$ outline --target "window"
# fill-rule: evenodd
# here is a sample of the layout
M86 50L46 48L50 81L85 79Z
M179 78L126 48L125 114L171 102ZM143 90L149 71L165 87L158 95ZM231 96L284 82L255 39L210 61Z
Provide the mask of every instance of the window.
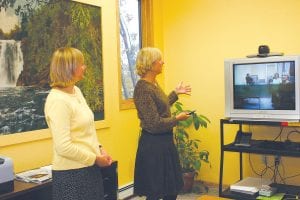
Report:
M119 20L120 40L119 39L120 57L120 108L125 109L134 108L132 98L135 85L139 78L135 72L135 63L137 54L139 50L142 46L148 46L152 45L152 27L151 23L152 17L152 0L119 0Z
M134 87L138 79L138 77L135 72L135 62L137 54L141 46L140 21L140 0L119 0L120 32L120 57L121 67L122 99L126 100L132 98L133 96Z

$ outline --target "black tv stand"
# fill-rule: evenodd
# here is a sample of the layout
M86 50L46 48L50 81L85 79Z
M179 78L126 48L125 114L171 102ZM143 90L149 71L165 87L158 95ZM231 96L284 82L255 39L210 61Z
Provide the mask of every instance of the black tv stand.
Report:
M247 197L231 192L229 188L223 189L224 156L225 152L234 152L239 153L239 162L240 168L239 173L240 177L239 181L243 179L243 153L250 153L257 154L272 155L292 157L300 157L300 143L292 142L288 141L284 142L273 141L259 140L251 140L250 146L236 146L234 142L228 144L224 144L224 126L232 124L239 126L239 130L243 131L242 130L243 125L252 125L275 126L283 126L282 122L257 121L231 120L225 119L220 119L220 136L221 150L220 165L219 188L219 196L222 197L236 199L255 199L255 197ZM278 188L277 192L281 192L286 194L295 195L300 195L300 186L273 183L271 186ZM269 144L269 148L265 145L268 143Z

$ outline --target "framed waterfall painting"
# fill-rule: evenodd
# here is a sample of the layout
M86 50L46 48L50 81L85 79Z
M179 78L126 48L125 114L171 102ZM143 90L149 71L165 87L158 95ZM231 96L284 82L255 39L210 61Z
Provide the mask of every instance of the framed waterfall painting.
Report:
M71 46L80 49L84 55L87 68L84 79L77 84L81 89L90 107L94 111L95 121L101 121L105 119L104 110L104 100L103 77L102 55L101 10L100 6L87 3L82 3L78 1L62 0L9 0L5 1L0 1L0 136L13 134L30 132L34 134L39 134L40 130L48 128L44 117L44 106L45 100L50 89L49 82L49 68L52 54L57 48L65 46Z

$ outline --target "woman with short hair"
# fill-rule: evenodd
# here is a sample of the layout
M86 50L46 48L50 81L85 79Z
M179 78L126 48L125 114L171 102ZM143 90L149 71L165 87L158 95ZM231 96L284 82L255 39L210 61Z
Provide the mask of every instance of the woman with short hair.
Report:
M158 48L147 47L140 50L137 56L136 63L136 70L140 78L135 87L134 92L134 101L138 114L142 131L139 141L135 164L134 185L134 193L137 195L143 195L147 197L147 200L157 200L161 198L165 200L175 200L183 185L181 169L178 154L173 139L173 133L172 129L176 126L178 121L186 120L190 115L186 112L179 113L177 116L171 116L170 107L178 98L177 94L190 94L191 90L190 86L184 86L181 82L176 89L167 96L159 86L156 80L156 76L162 72L162 67L164 63L161 52Z

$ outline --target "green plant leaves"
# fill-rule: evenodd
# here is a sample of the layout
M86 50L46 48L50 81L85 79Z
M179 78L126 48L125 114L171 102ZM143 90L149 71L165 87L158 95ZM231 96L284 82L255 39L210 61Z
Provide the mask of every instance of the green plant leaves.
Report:
M199 152L199 156L201 160L207 163L209 162L209 152L205 150Z
M192 116L195 130L198 130L200 126L200 120L196 113L193 113Z
M201 127L207 128L207 124L211 121L203 115L197 115L197 113L192 113L188 119L184 121L179 121L175 129L174 133L175 143L179 156L182 168L184 172L198 171L201 167L201 162L209 163L209 152L205 150L200 150L200 139L190 139L188 131L191 126L197 131ZM184 109L182 103L176 102L174 105L174 111L171 113L175 116L180 113L186 111L190 111Z
M193 164L193 168L197 170L200 170L201 164L200 160L195 160Z

